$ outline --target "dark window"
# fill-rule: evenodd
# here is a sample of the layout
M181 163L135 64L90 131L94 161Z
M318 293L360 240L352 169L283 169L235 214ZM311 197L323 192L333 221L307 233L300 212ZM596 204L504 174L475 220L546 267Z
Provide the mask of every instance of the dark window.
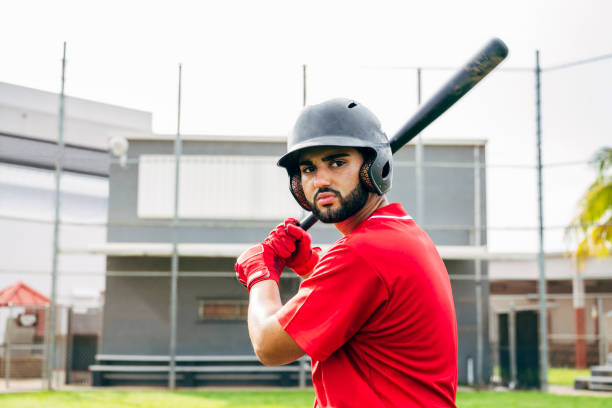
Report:
M248 302L243 300L200 300L198 314L199 320L247 320Z

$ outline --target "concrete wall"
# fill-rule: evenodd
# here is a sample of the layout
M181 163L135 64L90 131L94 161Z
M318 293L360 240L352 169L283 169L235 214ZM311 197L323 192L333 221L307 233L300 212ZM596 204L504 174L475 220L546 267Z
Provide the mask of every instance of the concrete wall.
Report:
M106 294L101 354L168 354L169 332L169 282L170 260L166 258L107 257L107 263ZM199 321L197 315L199 299L247 299L247 292L232 278L179 277L178 330L177 354L182 355L213 354L252 354L245 321ZM465 166L460 168L425 167L425 219L416 221L425 227L437 245L474 245L474 167ZM138 182L138 166L133 161L126 168L111 165L110 180L108 242L172 242L172 233L168 226L169 220L146 220L137 218ZM256 220L182 220L177 233L179 242L210 243L249 243L262 241L276 222ZM452 280L459 328L459 368L460 382L466 382L468 357L476 358L475 283L469 280ZM279 156L285 152L285 143L194 141L183 141L183 154L210 154ZM389 196L390 202L399 201L409 213L416 217L414 146L407 146L395 155L393 188ZM424 158L428 161L462 162L469 165L474 162L474 146L427 145ZM234 259L185 258L180 261L180 272L197 271L233 272ZM134 161L144 154L173 154L172 140L131 140L129 158ZM333 226L317 223L311 231L314 242L331 243L341 237ZM475 263L470 261L447 261L450 276L474 273ZM282 294L286 298L296 292L299 283L298 279L284 278L282 282ZM486 224L485 175L483 170L480 181L482 226ZM484 328L485 362L488 357L488 319L485 306ZM145 271L166 272L166 277L145 277ZM143 276L121 276L122 272L143 271ZM483 284L484 305L488 304L488 286ZM484 146L477 146L480 151L480 162L484 164ZM488 378L489 366L484 362L484 378ZM487 275L487 264L483 262L482 276ZM487 242L483 233L482 244ZM442 226L455 227L444 230Z
M169 340L169 307L170 277L146 277L144 272L142 276L107 276L107 293L104 313L102 347L99 352L103 354L154 354L167 355ZM198 316L199 300L248 300L248 294L230 273L228 277L203 278L199 277L179 277L178 284L179 299L178 304L178 354L187 355L253 355L245 321L200 320ZM169 258L150 258L108 257L108 272L146 271L167 272L171 268ZM179 267L181 272L208 271L233 271L234 258L186 258L181 260ZM297 291L300 279L283 277L280 284L282 296L285 300ZM290 276L291 272L287 271L285 275Z
M474 233L469 228L474 225L474 170L470 167L450 168L446 167L428 167L424 169L425 199L424 220L415 220L424 227L437 245L474 245ZM111 181L109 193L109 222L126 225L116 225L108 231L108 242L171 242L171 230L157 220L139 219L137 215L138 183L138 165L131 162L125 169L117 165L111 165ZM179 242L255 242L266 236L273 225L259 221L227 220L220 222L211 221L205 231L188 226L179 228ZM410 145L395 154L395 159L393 187L388 196L391 202L401 202L408 213L416 218L416 190L414 162L414 146ZM253 155L280 157L285 151L285 143L231 142L195 142L185 141L183 145L183 154ZM474 162L474 146L435 146L425 147L425 161L457 162L468 165ZM129 159L136 160L143 154L173 154L173 143L169 141L130 141ZM332 225L317 223L311 231L315 242L332 242L341 237ZM486 226L485 171L481 175L481 224ZM484 165L484 146L480 146L480 161ZM482 233L481 244L486 243L486 234ZM439 229L444 226L451 226L451 229Z

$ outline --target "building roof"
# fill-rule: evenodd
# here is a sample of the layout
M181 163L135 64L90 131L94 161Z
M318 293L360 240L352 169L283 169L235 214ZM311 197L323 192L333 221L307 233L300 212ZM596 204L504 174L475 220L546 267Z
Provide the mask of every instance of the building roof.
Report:
M569 257L561 252L554 254L547 254L545 261L545 272L547 280L572 280L577 273L584 279L598 280L605 279L612 279L612 258L602 259L589 259L581 270L579 269L575 259ZM506 281L515 280L520 281L539 280L539 265L537 259L514 259L516 260L505 259L489 263L489 277L491 281Z
M25 306L46 305L50 303L50 299L19 280L18 282L4 289L0 290L0 306Z
M182 141L219 142L248 142L271 143L286 143L288 137L281 135L213 135L191 134L185 134L180 136ZM462 138L464 139L442 138L428 138L423 140L423 145L446 146L485 146L488 140L476 138L472 139ZM129 140L140 141L174 141L176 138L176 134L157 134L146 132L124 132L116 136L122 136ZM416 144L416 139L408 143L410 144Z
M106 151L108 147L108 139L116 133L131 132L145 132L150 133L152 129L152 113L140 110L69 96L65 96L65 115L64 142L67 146L89 148ZM0 82L0 113L2 117L0 124L0 133L16 136L56 143L58 135L57 120L59 112L59 95L53 92L49 92L8 83Z

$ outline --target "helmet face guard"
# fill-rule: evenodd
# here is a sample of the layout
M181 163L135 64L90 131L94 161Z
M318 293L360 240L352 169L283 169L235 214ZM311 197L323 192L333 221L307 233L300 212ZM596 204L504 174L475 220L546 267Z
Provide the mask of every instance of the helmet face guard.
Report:
M291 134L288 139L288 152L278 160L278 165L286 168L290 179L290 189L297 202L306 210L311 210L303 191L301 183L301 176L297 162L300 155L305 149L324 146L335 147L352 147L357 149L364 155L364 163L360 171L360 179L369 191L381 195L390 190L392 175L392 154L387 137L382 131L379 120L365 107L349 99L338 98L305 108L298 118Z

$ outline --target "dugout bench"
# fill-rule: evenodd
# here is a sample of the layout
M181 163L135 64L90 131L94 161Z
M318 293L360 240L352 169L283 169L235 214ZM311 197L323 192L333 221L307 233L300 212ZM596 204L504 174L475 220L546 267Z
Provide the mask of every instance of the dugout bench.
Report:
M298 386L303 388L311 384L311 368L309 356L305 356L294 362L286 365L272 367L262 365L255 355L232 356L228 355L207 355L202 356L177 356L175 369L177 386L190 387L208 385L263 385ZM94 386L138 384L143 385L157 385L167 383L170 369L169 356L161 355L114 355L100 354L96 356L96 364L89 366Z

